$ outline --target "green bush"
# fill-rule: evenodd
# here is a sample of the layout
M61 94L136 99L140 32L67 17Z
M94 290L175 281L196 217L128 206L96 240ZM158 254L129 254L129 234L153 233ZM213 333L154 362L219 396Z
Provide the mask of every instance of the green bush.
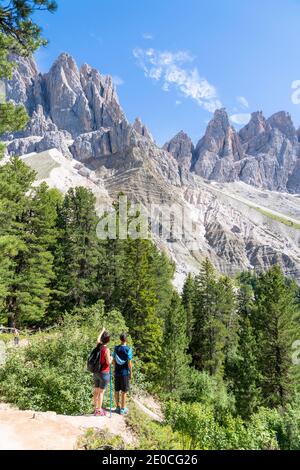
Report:
M85 433L79 440L77 444L77 448L84 450L123 450L128 448L125 445L124 441L121 436L110 433L107 429L100 430L94 429L88 429Z
M181 398L184 402L196 402L206 404L214 407L216 410L221 412L226 411L235 412L235 402L234 397L227 392L226 385L204 371L204 372L197 371L196 369L190 368L189 380L187 384L186 389Z
M282 427L279 436L280 447L285 450L300 450L300 408L295 408L291 405L289 405L286 410L282 417Z
M195 403L189 404L185 403L181 404L173 402L169 402L166 406L166 420L171 426L173 430L180 433L184 448L203 450L250 449L258 450L261 449L279 449L276 437L276 430L271 428L271 420L262 414L253 418L248 425L239 417L235 417L229 413L223 414L221 421L216 418L217 414L212 406Z
M285 450L300 450L300 409L289 404L285 410L281 410L262 408L256 413L252 415L249 423L249 427L254 433L259 428L261 436L265 429L273 430L280 449Z
M1 333L0 336L0 341L3 341L5 343L9 343L14 341L14 335L11 333ZM28 339L28 337L26 335L20 334L19 339L20 341L24 339Z
M31 409L43 411L51 410L63 414L82 414L91 412L92 406L92 374L87 372L86 365L88 354L95 345L96 339L103 324L112 333L112 346L118 342L119 332L127 329L122 315L116 310L108 313L104 313L102 301L98 303L89 309L84 309L80 312L84 319L78 317L75 312L73 316L67 315L64 320L63 325L47 334L32 336L29 346L25 348L13 348L8 351L8 356L5 364L0 370L0 394L3 400L16 405L22 409Z
M201 405L203 404L191 403L193 404L169 402L167 405L165 410L166 420L171 426L173 430L178 432L181 437L182 447L185 449L201 449L205 450L212 449L216 449L216 441L219 440L219 427L216 422L214 416L214 411L212 407Z
M141 411L137 407L134 403L130 403L130 411L126 418L126 423L130 428L136 437L137 441L136 449L143 450L179 450L183 449L180 438L180 436L177 432L173 432L170 426L159 423L154 421Z

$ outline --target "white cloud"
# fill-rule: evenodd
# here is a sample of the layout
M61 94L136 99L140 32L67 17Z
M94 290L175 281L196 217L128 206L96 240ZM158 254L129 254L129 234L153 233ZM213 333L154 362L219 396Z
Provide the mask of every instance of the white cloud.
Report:
M234 114L230 116L230 120L235 124L240 125L245 125L249 122L251 118L251 114L247 113L242 113L240 114Z
M117 76L113 76L112 79L113 79L113 83L117 86L119 86L123 84L124 84L124 80L121 77Z
M239 104L244 108L249 108L249 103L247 99L243 96L237 96L236 98Z
M187 68L186 64L190 64L194 61L194 57L187 51L178 51L174 52L166 51L158 51L152 48L146 49L137 48L133 50L133 54L137 61L139 66L143 69L145 76L161 83L163 91L169 91L172 86L179 91L181 95L194 100L203 108L213 113L218 108L223 106L218 98L216 88L208 82L205 78L201 77L197 68Z
M143 35L142 35L144 39L149 40L153 40L153 35L150 33L143 33Z
M176 100L175 103L176 106L178 106L182 104L183 103L179 100Z
M89 32L89 35L92 39L97 41L99 44L103 44L103 40L102 37L95 33L91 32L90 34Z

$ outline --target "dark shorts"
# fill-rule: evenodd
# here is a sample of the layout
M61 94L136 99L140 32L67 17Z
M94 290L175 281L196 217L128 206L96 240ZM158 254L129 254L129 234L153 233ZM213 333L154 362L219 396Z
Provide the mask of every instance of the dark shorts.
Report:
M128 375L123 375L125 376L115 376L115 392L119 392L121 391L125 393L127 393L128 392L130 387L129 386L130 381Z
M110 380L110 376L109 372L97 372L95 373L94 374L94 384L95 388L105 389L107 386Z

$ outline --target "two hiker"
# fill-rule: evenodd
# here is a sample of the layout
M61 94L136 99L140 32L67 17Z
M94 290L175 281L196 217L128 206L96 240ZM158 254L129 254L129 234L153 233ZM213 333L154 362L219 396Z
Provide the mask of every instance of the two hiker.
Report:
M100 349L100 372L94 372L94 396L95 416L105 416L106 413L102 406L103 404L104 392L110 380L110 366L112 362L114 366L115 390L115 395L116 412L117 412L123 415L128 413L128 409L126 407L126 395L129 390L129 386L132 375L132 350L127 344L127 337L125 333L120 334L120 344L114 348L112 356L108 347L107 346L110 340L110 334L103 328L97 339L97 345Z

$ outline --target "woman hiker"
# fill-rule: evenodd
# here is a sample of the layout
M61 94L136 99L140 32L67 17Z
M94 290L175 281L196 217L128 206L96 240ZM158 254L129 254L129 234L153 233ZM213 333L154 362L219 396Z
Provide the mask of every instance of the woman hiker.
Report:
M100 349L100 371L95 373L94 374L94 406L95 410L94 415L97 416L106 416L106 411L102 408L105 389L109 383L110 379L110 365L112 361L109 348L107 346L110 340L110 336L108 332L103 328L97 339L97 344Z

